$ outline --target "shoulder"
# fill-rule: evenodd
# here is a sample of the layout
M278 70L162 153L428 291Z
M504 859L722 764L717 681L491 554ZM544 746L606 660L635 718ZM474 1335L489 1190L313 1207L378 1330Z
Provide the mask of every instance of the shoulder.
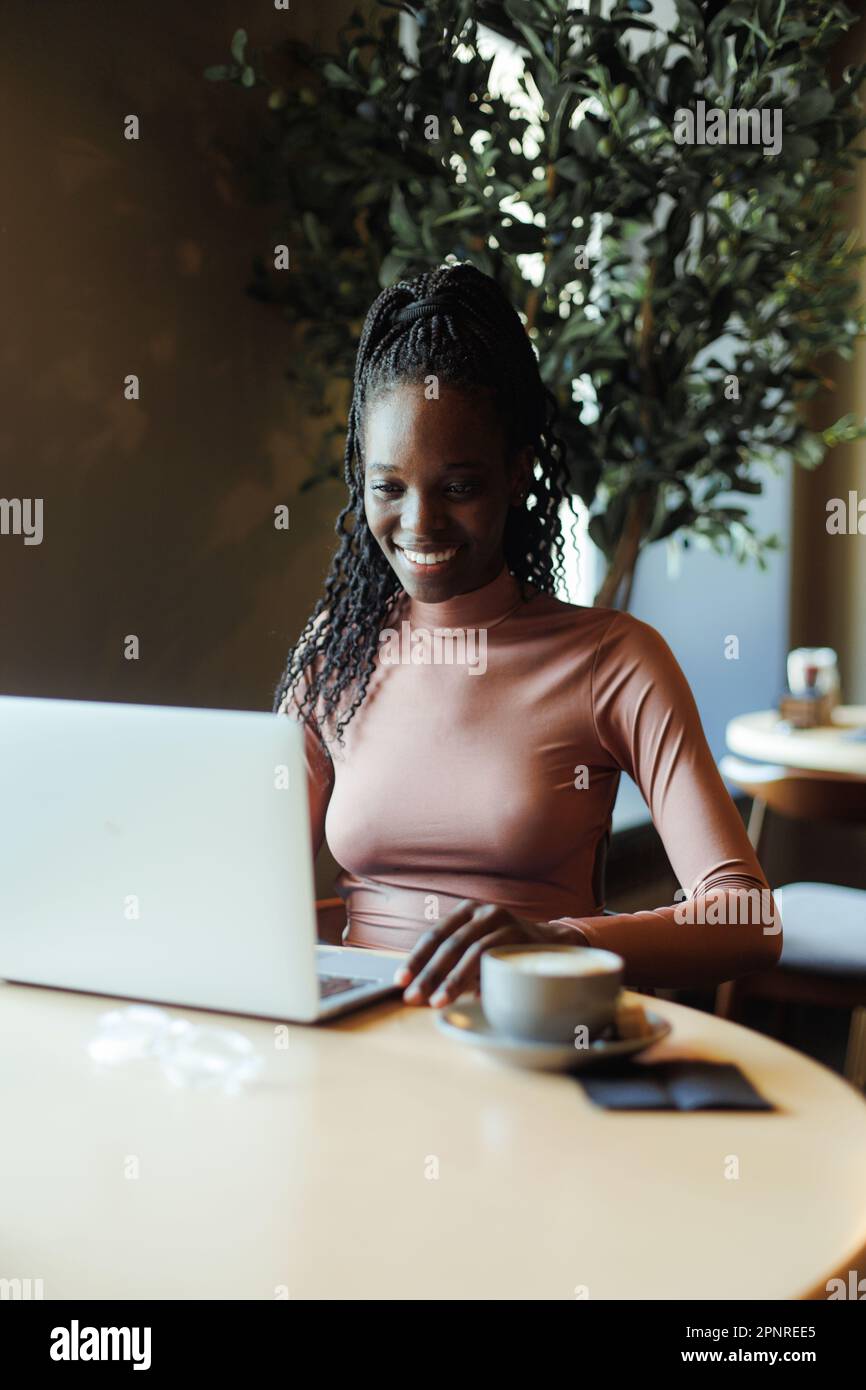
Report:
M575 604L526 584L528 600L521 612L526 621L558 629L567 637L571 637L582 646L592 645L597 664L625 659L630 656L677 664L672 650L660 631L627 611L606 607Z
M617 609L573 603L526 584L528 600L518 614L526 623L559 634L565 642L573 643L583 649L590 648L596 655L605 648L651 641L653 636L663 639L648 625Z
M599 609L603 624L599 647L599 657L608 659L621 658L629 656L675 661L672 650L661 632L650 624L625 611L613 609Z
M627 612L616 610L602 610L609 615L594 658L591 685L591 701L594 714L599 723L609 720L622 721L629 727L640 719L657 719L665 728L674 716L676 722L699 722L692 690L680 664L664 636L653 626Z

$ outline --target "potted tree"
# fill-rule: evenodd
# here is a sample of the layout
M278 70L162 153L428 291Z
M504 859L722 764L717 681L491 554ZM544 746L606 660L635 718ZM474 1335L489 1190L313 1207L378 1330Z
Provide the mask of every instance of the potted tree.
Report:
M361 317L381 286L435 264L468 258L503 284L536 343L546 383L557 397L574 490L589 512L589 532L606 560L597 603L627 606L638 557L647 546L673 536L762 564L778 538L758 536L749 518L749 498L762 491L762 472L788 458L813 469L833 443L865 433L863 424L847 415L820 434L807 427L800 406L826 384L814 363L829 352L850 356L864 316L855 300L858 247L839 221L838 194L859 153L853 144L866 124L857 96L866 66L847 67L835 87L829 76L829 56L856 17L845 4L765 0L724 4L676 0L676 22L665 28L648 0L625 0L603 15L600 0L578 12L560 0L427 0L399 6L380 0L385 12L376 25L355 10L328 53L291 41L286 48L295 81L272 82L242 29L233 36L230 62L205 70L210 79L235 83L262 104L266 128L249 170L259 197L272 199L279 211L274 249L256 255L248 292L282 311L303 335L304 351L292 373L320 411L335 374L350 381ZM513 45L520 71L510 91L497 82L489 35ZM779 150L735 138L779 112ZM309 484L341 468L333 430ZM708 140L707 111L720 113L714 128L726 138ZM411 18L412 42L398 28L397 8Z

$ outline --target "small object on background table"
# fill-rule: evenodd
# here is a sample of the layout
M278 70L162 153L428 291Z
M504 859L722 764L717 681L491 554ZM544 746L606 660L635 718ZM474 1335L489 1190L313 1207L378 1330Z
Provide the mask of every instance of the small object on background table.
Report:
M840 701L840 669L837 656L830 646L796 646L792 652L788 652L788 688L778 704L778 713L795 728L813 728L833 723L833 711Z
M793 728L807 728L831 725L832 711L839 704L840 686L837 654L832 648L820 648L801 648L792 650L787 657L788 690L780 699L778 712Z
M813 692L811 696L796 696L786 693L780 699L778 708L780 717L792 727L798 729L832 725L832 711L834 707L829 696Z
M788 653L787 664L788 689L793 696L798 697L814 692L830 696L833 708L840 702L840 683L837 653L831 647L816 648L797 648Z

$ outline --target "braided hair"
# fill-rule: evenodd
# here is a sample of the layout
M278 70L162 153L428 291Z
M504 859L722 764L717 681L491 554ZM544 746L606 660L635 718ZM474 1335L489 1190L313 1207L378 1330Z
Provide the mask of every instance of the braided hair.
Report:
M502 422L509 451L527 444L535 449L533 476L521 505L510 507L503 537L505 564L523 586L552 594L562 573L561 503L570 495L564 445L554 431L558 410L554 395L543 384L532 345L516 311L495 281L467 262L428 271L411 280L402 280L380 292L367 314L358 348L344 459L349 497L334 526L339 539L321 595L290 655L275 694L273 710L282 710L291 694L300 719L318 729L317 707L324 721L334 721L337 741L364 700L374 667L381 628L403 591L396 575L369 528L364 511L364 468L362 426L365 407L396 385L422 385L431 374L442 384L470 391L490 391ZM341 714L338 709L347 692L355 698Z

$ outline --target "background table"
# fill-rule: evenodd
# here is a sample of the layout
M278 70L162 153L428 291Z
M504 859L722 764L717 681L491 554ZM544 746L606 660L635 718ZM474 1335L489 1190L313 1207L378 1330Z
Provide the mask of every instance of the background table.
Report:
M271 1023L175 1009L176 1015L241 1031L266 1059L259 1081L235 1097L173 1087L152 1061L102 1071L86 1054L100 1015L117 1001L0 983L0 1110L4 1133L0 1171L0 1277L43 1278L45 1298L275 1298L425 1299L574 1299L579 1285L594 1299L823 1297L828 1276L864 1267L866 1236L866 1105L853 1089L824 1067L754 1032L670 1002L650 1001L675 1027L655 1055L735 1059L781 1113L616 1113L594 1107L574 1078L509 1069L438 1033L432 1011L387 1003L324 1027L289 1026L288 1047L277 1051ZM731 1155L739 1161L739 1179L725 1179Z
M866 742L846 741L841 735L858 727L866 727L866 706L838 706L833 713L833 725L811 729L788 729L783 726L776 710L767 710L738 716L727 724L726 741L731 751L745 757L789 767L848 774L866 778Z

